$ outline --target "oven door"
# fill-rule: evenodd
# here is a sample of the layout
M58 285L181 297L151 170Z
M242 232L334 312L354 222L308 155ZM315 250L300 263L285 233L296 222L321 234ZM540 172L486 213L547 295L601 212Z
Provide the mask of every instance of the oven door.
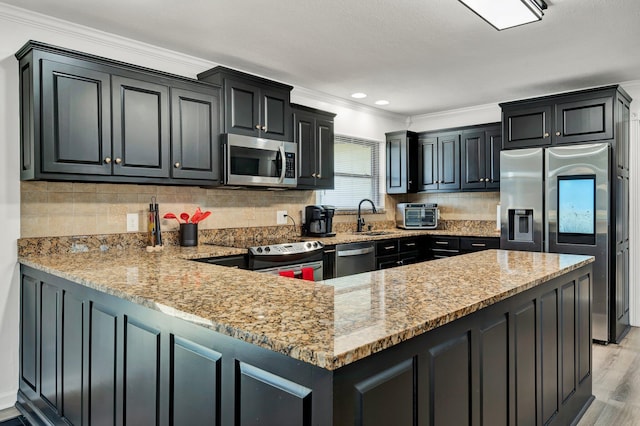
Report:
M323 261L315 261L313 262L309 262L285 266L281 266L270 268L256 270L255 272L268 273L276 275L289 276L293 278L303 279L307 277L307 274L312 274L313 278L313 281L321 281L323 278Z
M297 146L295 143L270 140L231 134L224 134L222 143L223 171L224 183L228 185L236 185L282 187L295 187L297 183L296 162L296 150Z

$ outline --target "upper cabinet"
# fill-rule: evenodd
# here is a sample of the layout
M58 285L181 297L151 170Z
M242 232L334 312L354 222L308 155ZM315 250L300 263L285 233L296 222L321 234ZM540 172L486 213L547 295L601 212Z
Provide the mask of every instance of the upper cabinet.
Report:
M223 132L292 142L291 125L290 93L293 87L254 76L224 67L219 66L199 74L198 79L222 86L224 94L224 127Z
M194 184L212 186L219 184L220 93L217 86L166 74L30 41L16 55L20 62L21 162L21 179L30 179L171 184Z
M490 127L464 131L461 133L461 168L462 172L461 183L461 189L499 189L500 169L499 165L500 157L500 152L502 144L500 125Z
M500 104L503 116L503 148L508 149L572 143L580 143L604 140L610 140L614 138L614 125L613 108L615 101L619 96L628 97L618 85L600 88Z
M299 105L292 105L294 132L294 140L298 145L298 173L297 180L299 189L334 189L334 121L335 114Z
M483 125L479 125L417 133L406 131L386 133L387 154L386 167L387 193L392 194L419 192L491 191L499 190L499 160L502 143L500 123L491 123Z
M417 134L409 131L399 131L395 132L386 133L386 185L387 193L392 194L398 194L416 192L418 191L418 160L417 156L418 142Z

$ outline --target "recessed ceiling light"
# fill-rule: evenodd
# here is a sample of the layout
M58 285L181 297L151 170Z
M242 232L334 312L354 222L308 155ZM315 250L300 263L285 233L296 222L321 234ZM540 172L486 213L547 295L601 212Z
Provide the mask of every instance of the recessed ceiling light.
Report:
M548 7L544 0L459 0L461 2L498 30L501 30L541 20L543 15L543 11Z
M358 99L362 99L367 97L368 96L364 93L358 92L352 94L351 97Z
M375 104L381 106L388 105L389 103L389 101L385 100L379 100L375 101Z

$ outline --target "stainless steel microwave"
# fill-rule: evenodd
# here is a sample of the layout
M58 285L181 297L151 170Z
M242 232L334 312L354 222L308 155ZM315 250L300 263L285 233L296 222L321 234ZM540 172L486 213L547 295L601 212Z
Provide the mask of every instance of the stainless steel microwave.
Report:
M264 186L278 188L297 187L297 163L296 158L297 144L293 143L232 134L224 134L222 138L222 183L228 185L253 186Z
M398 228L409 229L433 229L437 228L439 215L437 204L411 203L398 203L396 210L396 225Z

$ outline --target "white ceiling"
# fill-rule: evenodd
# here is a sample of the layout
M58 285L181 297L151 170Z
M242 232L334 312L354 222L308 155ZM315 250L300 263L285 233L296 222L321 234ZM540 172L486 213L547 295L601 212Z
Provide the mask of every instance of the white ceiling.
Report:
M370 96L360 102L371 107L376 99L388 99L391 103L382 109L406 115L414 115L511 100L576 89L640 79L640 0L546 0L549 6L542 21L498 32L456 0L78 0L1 0L9 4L187 54L301 87L347 99L357 90Z

